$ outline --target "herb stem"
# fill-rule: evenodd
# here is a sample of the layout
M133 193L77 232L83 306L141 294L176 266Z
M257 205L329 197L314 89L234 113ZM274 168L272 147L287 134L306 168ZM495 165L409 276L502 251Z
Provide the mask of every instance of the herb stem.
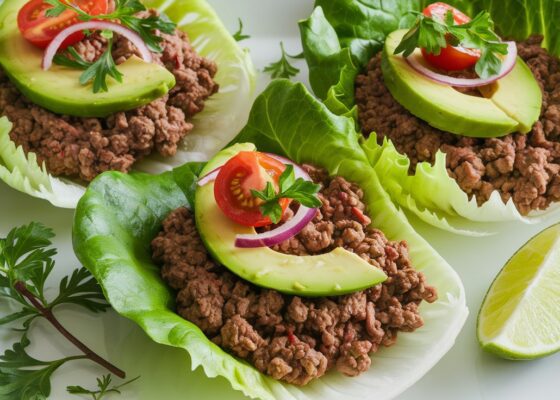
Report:
M85 357L102 366L115 375L122 379L126 376L125 372L120 369L101 357L83 343L62 326L62 325L53 314L51 309L46 307L39 301L35 295L28 290L24 282L18 281L14 283L14 288L32 304L57 330L69 341L84 353ZM84 356L77 356L73 357L69 357L68 360L73 359L84 358Z

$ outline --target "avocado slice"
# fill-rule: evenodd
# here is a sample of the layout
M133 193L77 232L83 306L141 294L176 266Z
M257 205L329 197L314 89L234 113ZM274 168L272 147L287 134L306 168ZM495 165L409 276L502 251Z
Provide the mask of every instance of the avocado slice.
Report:
M388 35L382 54L382 70L385 84L395 99L413 114L436 128L457 134L474 137L497 137L521 130L520 123L505 112L495 103L491 99L466 95L457 91L451 87L434 82L424 77L410 66L401 55L394 55L394 51L407 30L397 30Z
M387 277L383 271L373 266L355 254L342 248L337 248L329 253L313 256L296 256L279 253L267 247L242 249L234 246L236 234L255 233L254 229L237 224L225 216L216 204L214 196L214 182L209 183L196 189L194 210L197 228L206 247L215 259L238 276L259 286L274 289L283 293L304 296L333 296L358 291L375 285L384 281ZM206 166L202 172L201 176L221 166L240 151L255 151L255 145L248 143L235 145L219 152Z
M532 72L524 61L519 56L515 65L511 72L493 84L478 88L483 96L490 99L497 106L510 117L518 122L518 132L527 133L531 131L533 126L540 116L542 104L542 92Z
M165 68L155 63L146 63L136 57L132 57L118 67L123 76L123 82L119 83L109 78L108 82L109 92L93 93L91 85L81 85L78 80L83 71L54 65L46 72L41 67L43 51L30 44L21 36L17 24L17 13L27 0L10 0L3 2L0 8L0 64L17 88L32 102L55 113L84 117L104 117L116 112L133 109L146 104L166 94L175 84L175 76Z

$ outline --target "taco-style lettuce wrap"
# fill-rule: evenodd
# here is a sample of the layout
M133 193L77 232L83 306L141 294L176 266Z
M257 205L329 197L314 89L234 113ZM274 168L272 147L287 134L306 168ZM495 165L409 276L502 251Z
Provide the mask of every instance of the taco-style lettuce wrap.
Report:
M337 114L353 116L364 137L362 145L383 184L395 201L427 222L454 231L473 226L466 220L484 222L512 220L537 221L558 208L560 182L557 176L560 121L557 116L559 38L555 29L555 19L560 13L560 8L554 1L528 2L522 10L512 3L452 1L447 4L422 1L402 1L367 5L353 0L318 1L310 18L300 23L304 53L309 65L310 81L315 93Z
M0 8L0 111L2 116L0 130L0 178L14 188L62 207L74 208L89 182L104 171L128 172L134 170L157 173L194 160L206 159L231 139L245 123L253 96L255 73L247 52L239 47L206 1L158 1L100 0L67 2L63 0L14 0L3 2Z
M138 323L154 341L188 350L194 367L202 366L209 378L220 375L248 396L266 399L343 398L392 398L418 379L450 348L467 315L462 284L454 271L411 227L384 190L358 141L352 119L333 115L301 85L276 80L257 98L246 126L231 144L204 165L191 163L160 175L106 173L94 180L78 205L73 231L75 252L82 263L97 277L114 310Z

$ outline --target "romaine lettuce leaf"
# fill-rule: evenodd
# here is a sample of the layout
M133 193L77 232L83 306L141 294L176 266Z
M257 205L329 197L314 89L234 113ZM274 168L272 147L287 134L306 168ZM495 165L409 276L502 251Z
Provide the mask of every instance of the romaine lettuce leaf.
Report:
M316 8L308 19L300 22L300 29L305 58L309 66L309 79L315 94L322 99L327 107L336 114L351 116L357 121L357 115L354 97L354 81L357 74L365 68L370 58L379 51L387 34L400 27L407 26L415 19L409 10L418 11L433 1L423 0L406 0L394 2L359 1L353 0L315 0ZM408 176L409 159L398 153L389 141L378 147L373 136L363 144L382 184L399 205L426 222L443 229L462 234L475 235L488 234L492 228L484 223L515 220L527 223L536 223L560 209L560 205L552 205L545 211L536 211L522 217L511 200L505 205L501 200L498 192L494 192L486 203L479 207L474 199L470 200L453 179L448 176L445 166L445 154L439 153L433 167L426 162L419 165L414 176ZM499 32L506 37L523 39L534 33L544 33L544 45L554 54L560 54L560 36L557 32L560 26L560 8L555 0L507 2L497 2L490 0L450 0L449 3L472 15L485 9L490 11Z
M170 158L153 155L136 164L134 169L151 173L159 173L191 161L199 161L207 159L226 144L245 124L254 95L256 74L247 50L241 49L223 25L217 15L205 0L191 0L187 1L175 0L168 1L156 0L144 0L144 4L164 12L188 34L194 48L202 55L216 62L218 66L216 79L221 89L207 101L204 110L193 118L195 128L185 139L177 154ZM6 123L1 123L0 128L0 166L0 178L14 188L30 195L48 200L57 207L74 208L85 190L85 185L50 175L45 168L38 165L35 155L31 153L26 157L21 148L17 149L10 142Z
M283 384L261 374L247 364L226 353L206 338L198 328L173 312L173 295L160 278L158 269L151 260L150 243L160 229L162 220L176 207L191 205L195 181L202 165L192 163L160 175L106 173L95 179L78 205L73 230L74 248L79 259L98 279L109 301L118 313L138 323L154 341L187 350L191 355L193 369L201 365L208 377L223 376L237 389L251 397L287 400L317 398L322 400L375 398L384 399L396 396L426 373L451 347L467 316L463 285L454 270L414 231L383 189L358 142L358 135L351 119L334 115L310 95L303 86L280 80L272 83L256 100L247 125L233 142L254 142L258 149L288 156L297 161L316 164L362 185L374 224L393 240L406 240L410 246L410 254L415 266L426 274L429 282L437 287L440 299L432 304L423 304L420 309L426 325L413 333L401 333L396 345L375 354L373 368L355 379L334 372L303 388Z

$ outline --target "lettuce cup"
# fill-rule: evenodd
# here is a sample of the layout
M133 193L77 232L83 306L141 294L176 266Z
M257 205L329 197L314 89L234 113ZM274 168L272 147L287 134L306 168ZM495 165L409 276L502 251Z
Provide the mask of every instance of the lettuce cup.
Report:
M479 234L490 227L479 222L511 221L536 222L548 217L558 209L558 131L560 124L556 117L559 40L552 23L560 10L552 0L530 5L521 11L526 18L518 19L519 11L512 5L488 1L476 2L452 1L448 3L401 2L379 5L367 5L351 0L319 1L310 18L300 22L301 37L314 91L334 113L353 117L363 136L361 143L386 190L400 206L430 224L458 233Z
M208 377L222 376L247 396L265 399L344 398L392 398L404 390L429 370L452 345L467 316L463 285L454 270L415 232L384 190L359 143L353 120L333 114L300 85L281 80L272 83L255 101L248 123L231 144L206 163L190 163L159 175L105 173L94 180L78 204L73 229L74 250L82 263L93 273L116 312L138 323L155 342L189 351L193 369L201 366Z
M104 171L128 172L134 170L159 173L190 161L206 159L226 144L244 125L253 99L255 72L247 52L239 47L210 6L203 0L185 2L175 1L112 2L107 0L74 3L15 0L0 5L0 32L0 108L3 116L0 120L0 179L15 189L46 200L59 207L74 208L91 180Z

